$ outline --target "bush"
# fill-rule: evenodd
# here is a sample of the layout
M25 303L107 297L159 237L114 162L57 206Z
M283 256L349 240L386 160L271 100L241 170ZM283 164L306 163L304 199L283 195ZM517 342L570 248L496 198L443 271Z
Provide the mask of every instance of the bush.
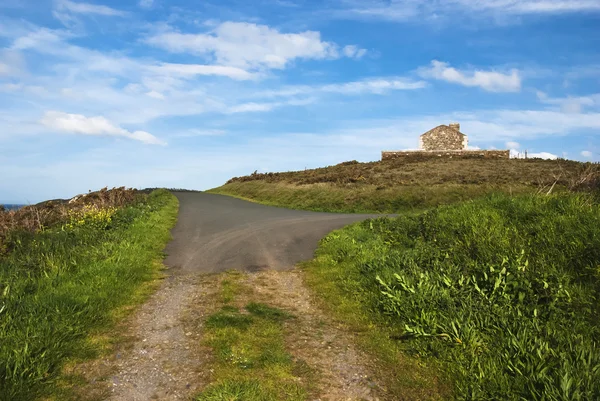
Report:
M135 204L145 200L145 195L136 190L120 187L111 189L104 188L98 191L78 196L70 200L51 200L34 205L26 206L17 210L6 210L1 206L0 211L0 257L7 254L16 244L13 239L24 232L31 233L41 232L46 229L62 225L66 228L72 228L87 224L99 224L107 227L116 209Z

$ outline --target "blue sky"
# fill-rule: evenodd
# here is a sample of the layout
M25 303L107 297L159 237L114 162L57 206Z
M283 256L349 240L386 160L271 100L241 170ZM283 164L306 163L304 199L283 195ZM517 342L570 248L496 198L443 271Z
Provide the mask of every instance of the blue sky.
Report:
M586 161L600 161L600 2L596 0L386 0L276 0L140 1L1 0L0 9L0 203L26 203L73 195L106 186L211 188L223 184L228 178L257 171L286 171L329 165L348 160L378 161L381 150L415 149L420 134L438 125L458 121L473 147L506 149Z

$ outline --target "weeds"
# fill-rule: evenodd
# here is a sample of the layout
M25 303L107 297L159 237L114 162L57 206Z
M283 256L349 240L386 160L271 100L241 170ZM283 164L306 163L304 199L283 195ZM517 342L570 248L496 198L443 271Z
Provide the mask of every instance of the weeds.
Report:
M495 196L450 207L444 207L416 216L370 220L333 233L323 240L313 269L330 268L344 273L333 276L337 286L345 289L345 296L358 299L374 321L384 327L415 357L440 361L452 380L456 398L468 400L591 400L600 398L600 338L598 296L600 288L600 206L591 196L573 195L519 197Z
M102 217L102 214L113 214L117 209L143 201L145 195L139 193L135 190L122 187L109 190L105 187L99 191L77 196L69 201L61 200L46 201L36 205L25 206L17 210L8 210L0 209L0 257L6 254L16 245L17 237L24 232L31 233L36 233L47 229L66 224L72 227L79 222L80 226L90 222L81 220L99 218L106 221L109 216Z
M91 335L112 325L117 309L134 301L142 284L154 278L161 265L162 249L170 237L169 231L176 219L178 201L166 191L156 191L144 202L131 206L112 209L109 204L130 203L128 199L111 196L109 191L101 191L94 206L82 206L74 212L60 225L33 232L27 230L11 233L12 252L0 259L0 400L31 400L53 392L65 361L93 356L97 349L88 341Z

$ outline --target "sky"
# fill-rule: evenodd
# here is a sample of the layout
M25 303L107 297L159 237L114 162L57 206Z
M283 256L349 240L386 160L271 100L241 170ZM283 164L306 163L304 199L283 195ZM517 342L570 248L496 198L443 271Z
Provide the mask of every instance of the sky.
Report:
M336 164L347 160L379 161L382 150L417 149L419 135L440 124L459 122L473 149L508 149L541 157L600 162L600 1L596 0L217 0L97 0L86 2L71 0L1 0L0 5L0 203L33 203L48 199L65 198L107 186L188 188L203 190L221 185L230 178L257 172L291 171Z

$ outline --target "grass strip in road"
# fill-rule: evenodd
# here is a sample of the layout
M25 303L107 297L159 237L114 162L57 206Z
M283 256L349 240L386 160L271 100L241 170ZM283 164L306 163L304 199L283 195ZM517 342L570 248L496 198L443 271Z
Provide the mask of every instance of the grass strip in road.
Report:
M419 365L442 368L452 391L444 399L452 397L462 400L600 400L600 310L597 303L600 290L600 206L596 197L580 194L564 194L559 196L496 196L432 210L421 215L365 221L332 233L321 242L316 259L306 264L306 280L328 307L360 332L363 344L381 359L383 377L399 399L419 399L419 379L435 378L435 369L418 369ZM405 383L404 374L417 380Z
M235 298L241 293L245 294L244 298L251 298L252 290L239 282L240 273L227 273L227 278L222 282L221 309L207 318L205 323L204 342L213 350L212 383L194 398L198 401L299 401L307 399L308 392L300 383L297 377L297 364L285 348L284 321L295 318L285 311L262 303L250 302L240 304L240 300Z
M33 400L40 397L50 398L62 390L58 385L62 368L67 362L96 356L99 346L91 340L107 330L135 304L142 302L150 289L149 283L158 276L162 266L163 250L170 237L170 230L176 221L178 208L177 199L167 191L159 190L149 195L144 202L108 213L101 211L90 219L36 233L23 233L11 253L0 260L0 401Z

